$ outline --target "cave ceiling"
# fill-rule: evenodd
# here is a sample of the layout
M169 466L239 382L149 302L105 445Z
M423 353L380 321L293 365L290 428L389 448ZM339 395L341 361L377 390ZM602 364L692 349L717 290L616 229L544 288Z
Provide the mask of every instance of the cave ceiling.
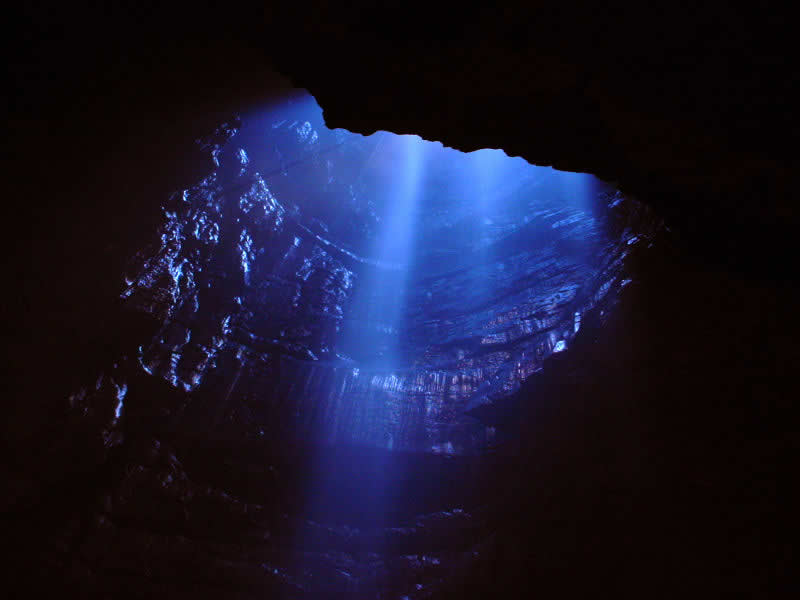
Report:
M797 78L792 75L791 32L781 15L755 9L735 11L712 2L694 10L624 6L617 10L579 5L525 4L501 11L446 3L432 7L379 8L356 2L345 7L305 1L295 5L250 3L223 13L195 6L153 12L113 9L104 14L32 9L31 43L16 65L21 76L18 125L44 107L58 134L90 148L100 142L90 119L121 121L125 116L145 126L167 119L175 124L193 114L233 111L271 97L290 84L310 90L324 110L327 125L367 134L379 130L414 134L462 150L501 148L534 164L591 173L654 205L715 261L734 252L741 264L785 251L783 240L799 219L787 182L797 163ZM754 258L732 239L753 236L753 223L760 235Z
M690 12L674 6L652 17L646 8L605 9L535 3L504 11L448 5L439 9L334 7L308 1L294 5L244 4L222 12L197 5L132 11L124 3L101 14L94 11L30 5L11 68L16 94L11 97L9 118L14 195L27 201L11 203L11 211L29 226L11 233L12 254L28 257L24 291L11 300L13 314L22 315L12 331L19 344L40 350L79 328L88 351L102 334L85 325L119 293L114 276L97 285L97 273L121 273L142 232L158 226L160 200L166 191L193 184L206 171L193 140L237 112L274 101L296 85L308 90L323 108L326 125L366 134L379 130L415 134L457 149L501 148L534 164L593 174L654 207L699 260L764 278L794 279L783 258L790 254L798 216L790 179L797 165L796 106L800 97L793 72L792 31L781 15L755 8L741 12L712 4ZM75 301L55 312L47 299L52 288ZM25 332L33 330L50 332L35 342Z
M796 295L792 248L799 219L791 183L800 158L796 136L800 92L794 66L792 20L762 7L611 7L535 3L510 9L325 3L147 7L122 2L102 9L26 4L11 58L8 242L6 343L12 350L9 411L2 427L10 484L2 499L16 522L10 539L18 564L36 574L22 584L85 587L100 597L135 595L213 596L237 589L243 597L321 590L388 589L420 598L457 572L484 597L529 581L578 586L616 577L650 587L655 580L716 592L725 585L757 595L778 579L797 539L783 519L797 503L789 494L796 464ZM595 300L561 311L570 352L556 352L557 338L549 339L547 365L510 400L472 408L481 424L520 433L500 454L465 457L341 450L305 454L279 436L271 413L247 430L240 420L220 429L235 385L279 392L278 418L297 397L295 363L283 361L261 380L262 356L293 353L331 360L319 339L300 343L259 309L267 305L293 310L292 304L249 285L240 265L247 232L286 252L288 290L307 257L321 276L344 283L362 249L327 244L372 226L371 214L354 220L301 207L307 219L278 230L288 192L260 193L255 147L223 144L241 124L235 115L283 100L297 86L313 95L324 114L311 128L323 137L336 127L367 136L377 131L416 135L458 151L497 148L536 165L592 174L623 192L605 206L650 206L669 226L652 244L636 242L625 222L610 236L577 219L561 230L554 212L542 219L560 249L587 237L617 250L637 278L615 270L612 295L622 306L601 319ZM178 253L167 234L198 225L196 240L184 246L214 267L169 281ZM186 403L197 373L213 370L217 342L252 333L250 361L235 349L222 353L206 394ZM173 301L190 281L202 282L203 320ZM203 204L231 229L220 246L196 209ZM274 133L302 152L310 134L300 121ZM479 359L450 345L432 362ZM435 432L414 449L446 446L452 434ZM251 188L268 218L252 224ZM316 316L339 305L311 294ZM448 237L438 232L426 252L442 252ZM325 187L324 160L307 177ZM439 286L462 300L456 279ZM329 470L308 489L302 476ZM191 341L207 353L175 353ZM377 482L369 491L361 485L365 471ZM371 141L346 150L367 155ZM575 270L561 259L561 277ZM509 212L503 224L521 227Z
M743 264L747 259L730 237L761 235L759 243L747 245L755 263L772 252L784 252L782 241L797 219L787 180L797 162L796 113L790 108L797 97L797 79L788 75L792 61L778 17L702 9L688 13L676 7L651 14L647 8L616 11L599 8L576 10L535 4L519 11L459 10L383 15L358 10L343 14L317 6L305 19L297 15L295 32L307 43L298 52L274 53L276 65L299 85L308 88L324 108L327 124L367 133L379 129L413 133L466 150L498 146L533 163L594 174L654 204L695 242L697 251L715 259L735 253ZM313 48L325 47L324 61Z

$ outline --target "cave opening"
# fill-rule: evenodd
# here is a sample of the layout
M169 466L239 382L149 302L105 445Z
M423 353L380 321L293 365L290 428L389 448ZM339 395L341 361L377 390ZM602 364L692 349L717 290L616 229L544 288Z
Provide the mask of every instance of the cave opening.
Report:
M321 109L309 94L297 93L270 107L254 110L198 142L214 162L212 173L169 199L157 238L131 261L122 300L135 311L151 314L159 324L156 336L139 346L138 362L143 371L207 402L191 402L186 410L216 429L242 422L253 437L276 433L308 441L450 455L479 453L501 441L508 432L481 418L483 409L512 394L551 354L567 350L587 311L604 312L627 281L622 263L631 245L643 240L656 222L635 202L593 176L535 166L494 149L464 153L414 136L379 132L366 136L325 127Z
M785 64L795 41L774 11L676 10L660 19L605 10L450 11L431 21L431 6L387 35L398 15L294 2L291 12L223 10L131 11L123 5L99 27L96 11L35 10L12 57L8 277L10 391L6 393L3 513L7 521L11 595L97 597L456 598L518 596L521 589L570 598L595 594L717 597L730 591L755 597L779 597L796 587L786 561L796 554L797 373L797 275L790 257L795 244L796 88ZM623 194L599 182L580 218L485 219L481 214L509 210L527 192L491 193L498 154L485 149L485 178L473 167L406 205L390 202L376 171L358 176L381 137L386 163L405 166L404 190L435 180L407 137L390 140L376 129L416 135L467 150L498 147L536 163L618 181ZM488 314L517 304L526 263L538 283L563 276L579 286L572 301L532 314L533 337L523 340L504 327L528 315ZM308 87L325 108L325 122L366 135L325 151L347 132L325 130L314 103L280 101L276 120L263 107L219 127L231 110L281 94L293 84ZM453 181L466 179L472 215L430 236L408 222L433 224L456 205L432 212ZM509 356L536 339L544 349L523 380ZM477 366L501 374L500 380L438 377ZM656 236L650 207L668 222ZM573 235L590 217L596 236ZM511 221L521 227L517 238L500 233ZM510 260L524 246L539 258ZM381 294L393 302L372 315Z

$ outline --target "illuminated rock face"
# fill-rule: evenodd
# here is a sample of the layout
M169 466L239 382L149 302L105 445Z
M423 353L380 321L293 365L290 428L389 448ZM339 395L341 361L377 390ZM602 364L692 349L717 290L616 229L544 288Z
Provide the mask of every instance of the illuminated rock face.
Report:
M338 3L295 4L297 19L269 18L275 36L241 13L227 15L254 36L221 34L219 9L200 30L187 23L201 7L133 22L126 7L114 27L98 26L96 13L64 27L66 12L42 11L33 35L17 46L13 57L36 57L18 71L24 118L12 120L12 160L21 155L22 184L8 196L26 218L7 218L8 231L21 233L22 244L8 252L10 284L12 371L23 382L4 418L7 543L19 597L230 597L435 597L452 582L451 598L517 597L521 588L548 596L584 598L607 588L637 598L656 583L663 596L777 596L794 585L785 559L796 553L797 376L797 297L792 256L796 251L796 79L786 75L785 52L761 53L753 46L754 20L740 12L711 9L693 44L701 61L682 45L681 26L698 18L677 6L674 19L626 19L616 11L560 11L549 19L536 4L527 16L488 7L465 32L449 12L441 27L419 18L401 28L416 41L401 45L352 7L359 31L340 23L347 10ZM247 282L241 266L259 235L289 249L281 237L236 222L243 209L214 188L235 181L242 161L221 151L210 203L199 239L179 202L166 205L175 241L143 240L156 226L143 226L169 189L198 187L206 171L178 184L164 182L184 165L178 140L214 129L196 122L197 112L243 104L266 86L261 71L265 54L285 63L284 72L321 100L328 123L367 133L379 129L415 133L465 150L498 146L535 162L593 173L617 181L666 217L677 238L626 245L625 278L609 287L606 299L619 302L603 323L602 306L582 313L577 336L557 341L542 373L528 378L518 393L466 411L501 430L519 427L519 456L469 457L388 451L373 446L337 454L325 445L321 470L279 437L280 428L314 440L314 407L325 407L333 370L313 332L291 331L292 348L263 333L280 313L315 324L321 316L265 294L252 318L233 299L248 296L269 269L253 258ZM368 258L379 235L367 204L360 214L318 197L335 184L309 166L315 196L291 194L300 165L274 155L284 179L255 168L282 206L304 202L301 219L313 232ZM306 306L321 306L327 268L338 255L320 241L316 274L303 281ZM399 328L412 350L425 348L427 304L412 312ZM297 115L270 133L279 148L300 148L295 127L311 119ZM353 182L370 149L347 145L359 160L336 162L336 180ZM123 259L139 248L141 260L128 273L133 288L116 314ZM344 335L322 326L335 345L368 372L369 352L359 357ZM348 267L355 275L341 318L351 316L364 280L361 266ZM439 346L431 360L397 343L395 357L421 356L426 366L453 359ZM175 300L203 284L198 311ZM260 332L270 347L237 341L241 330ZM85 372L93 373L84 391L60 394ZM273 374L244 385L262 358ZM481 360L468 344L453 351L458 360ZM185 135L164 134L178 114L186 124ZM386 26L397 18L376 7L374 17ZM202 38L174 55L181 36ZM291 371L313 363L319 379ZM236 141L247 152L254 165L259 146ZM447 436L418 445L449 449ZM458 290L479 292L466 274ZM625 216L608 239L623 239ZM238 359L235 343L257 349ZM146 34L154 26L165 33L161 43ZM773 24L775 12L752 10ZM132 22L127 41L118 27Z
M313 98L300 95L288 103L222 126L201 144L216 166L204 179L170 198L157 236L130 264L122 297L128 308L151 315L158 325L155 337L140 340L138 368L186 393L186 410L193 412L195 395L215 398L210 418L256 437L279 434L327 443L364 444L392 449L455 454L476 452L497 441L497 431L468 413L512 393L551 353L567 349L586 311L611 304L626 280L623 263L629 248L653 233L656 221L644 209L588 176L535 167L494 150L464 154L418 138L380 133L367 137L325 128Z

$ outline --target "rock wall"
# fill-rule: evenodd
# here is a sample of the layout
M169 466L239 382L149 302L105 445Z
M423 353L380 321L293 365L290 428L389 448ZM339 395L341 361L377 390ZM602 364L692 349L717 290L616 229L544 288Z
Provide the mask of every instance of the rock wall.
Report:
M177 11L112 8L107 28L75 8L33 10L12 60L11 179L6 278L16 291L6 297L10 388L3 427L3 509L14 592L82 597L165 595L190 597L335 596L483 597L522 590L576 597L599 591L624 596L717 596L732 592L759 597L791 597L795 541L793 479L797 456L795 271L791 262L796 218L792 180L796 164L796 80L790 76L791 20L764 9L670 10L655 20L639 11L530 9L520 15L460 10L419 18L398 8L390 21L375 13L302 3L289 13ZM499 146L534 162L589 172L616 182L668 218L673 234L636 249L628 266L638 282L624 287L610 321L587 314L569 352L553 355L507 404L474 412L482 422L522 434L487 458L403 458L405 476L392 493L396 508L384 514L356 515L347 500L360 493L355 475L384 471L386 454L346 453L331 463L349 464L318 491L319 504L307 507L303 477L321 453L297 449L284 439L260 441L208 432L209 411L185 414L185 392L143 373L136 357L121 358L136 340L155 338L159 322L116 301L127 260L160 225L166 191L190 187L214 169L191 141L223 122L229 113L284 86L264 64L274 62L325 106L327 123L366 133L378 129L411 132L464 149ZM224 332L206 330L207 341Z

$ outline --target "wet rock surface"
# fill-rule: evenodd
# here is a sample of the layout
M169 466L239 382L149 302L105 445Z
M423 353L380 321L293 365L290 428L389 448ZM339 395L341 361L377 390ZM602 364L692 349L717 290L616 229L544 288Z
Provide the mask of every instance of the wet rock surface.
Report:
M792 356L782 353L797 333L786 319L797 299L789 294L778 299L765 287L698 268L673 251L667 238L631 252L629 267L642 275L622 289L613 311L589 310L568 351L554 354L516 393L477 414L484 422L518 434L481 456L452 457L382 450L374 447L316 447L272 435L252 440L236 426L191 432L189 421L158 432L155 419L136 421L120 445L102 444L99 423L75 417L54 440L48 472L60 469L64 484L43 488L6 511L15 518L13 545L37 574L29 589L47 586L81 597L138 597L144 594L242 597L472 597L508 593L530 584L548 593L580 594L586 577L601 589L632 597L648 586L656 597L715 593L733 584L747 594L778 596L789 591L791 572L786 566L793 547L791 466L797 453ZM164 379L148 376L149 390L139 384L141 403L163 407L176 390ZM759 319L741 322L733 332L724 316L740 304L763 307ZM84 450L77 444L80 422L98 441ZM676 322L691 330L717 335L688 337ZM663 311L672 311L673 321L656 318ZM720 338L730 341L724 352L715 345ZM692 310L698 300L708 309L702 313ZM78 469L81 455L93 459Z
M489 159L415 141L425 154L419 213L413 223L414 253L411 266L374 255L376 241L400 234L381 225L390 209L386 188L403 188L402 165L407 155L389 133L368 138L325 128L313 99L298 93L285 107L220 127L212 138L198 141L216 167L210 175L169 199L156 239L130 262L121 299L127 309L152 316L157 334L140 340L136 357L142 370L188 394L184 408L188 419L204 419L254 437L276 434L331 443L366 444L410 451L474 454L493 441L497 431L466 413L515 391L551 352L564 350L580 327L582 313L601 304L610 307L627 278L622 263L633 244L648 243L660 222L640 204L586 178L588 189L569 187L569 176L498 156L490 184L475 175L477 161ZM394 318L379 314L397 293L405 298ZM489 206L481 211L472 201L478 187ZM380 365L391 348L398 348L388 364Z
M413 268L375 259L368 253L382 217L381 179L365 184L363 164L373 160L391 167L399 158L379 153L381 141L311 126L317 110L301 95L297 118L260 120L250 128L237 116L196 142L209 171L195 183L167 199L152 238L128 259L119 295L121 321L128 322L119 352L99 362L99 376L75 390L39 428L53 440L45 449L20 459L15 471L41 470L45 480L14 479L5 507L23 523L44 513L35 536L23 530L20 557L54 569L51 583L68 586L79 595L202 594L214 589L247 597L265 592L303 597L400 595L429 598L484 562L495 546L502 503L483 495L510 453L484 453L518 434L519 406L504 409L505 421L491 417L494 403L519 397L521 384L554 352L563 352L581 330L582 317L611 310L630 279L625 263L632 249L651 244L660 230L659 219L638 203L608 189L591 190L585 206L547 187L520 161L483 193L498 204L491 214L480 214L460 200L476 182L462 182L464 167L440 166L429 177L418 233L424 240ZM375 296L354 305L352 290L373 271L386 278L408 277L409 296L400 319L389 332L358 310L382 302ZM372 364L369 357L350 357L338 334L342 325L400 338L401 362L390 370ZM362 167L348 174L346 166L361 159Z
M408 60L391 37L384 48L334 26L335 44L296 24L325 24L318 14L284 29L324 55L325 74L298 60L283 68L322 97L334 123L367 133L377 128L411 131L466 149L499 145L541 164L558 164L616 178L669 218L675 237L625 261L633 281L618 291L619 306L599 318L589 310L567 352L553 354L517 393L470 412L488 427L521 433L482 457L414 456L358 447L328 464L351 465L317 486L317 504L307 505L305 474L326 452L299 448L293 436L250 439L241 419L218 418L220 393L189 399L186 391L142 370L135 348L158 337L159 318L116 301L128 260L163 223L166 190L192 187L215 168L190 140L226 120L190 107L241 107L263 83L252 46L240 54L221 47L218 12L199 30L185 24L194 10L155 18L163 38L139 21L127 37L86 17L72 40L23 45L23 97L12 116L12 141L23 145L10 164L22 181L12 187L14 231L6 274L21 292L6 297L11 390L3 424L2 511L11 572L10 595L78 597L377 597L480 597L532 593L578 597L611 591L621 596L713 597L732 592L753 597L792 597L796 530L794 483L797 459L796 292L791 257L795 218L792 172L797 145L791 142L793 84L780 51L767 60L749 42L740 44L745 63L726 57L739 38L755 36L752 24L730 28L743 14L717 10L696 40L717 56L700 62L677 42L665 54L659 37L633 19L585 13L566 53L561 38L570 19L506 19L524 35L506 36L502 27L483 30L489 43L472 51L472 59ZM359 515L349 500L365 493L352 475L385 470L387 455L406 464L393 511ZM503 85L479 86L451 66L478 62ZM493 70L516 45L534 49L537 61L514 61L515 69ZM180 51L163 40L191 30L200 41ZM410 82L385 66L408 63L419 77ZM226 335L218 322L203 334L206 344ZM441 38L441 28L413 22L411 27ZM523 82L534 72L543 76L535 94ZM43 32L59 10L38 14ZM362 52L335 54L345 40ZM125 43L145 49L118 56ZM237 30L252 23L236 14ZM149 305L168 307L170 295ZM583 67L571 81L569 66ZM398 87L379 87L389 77Z

